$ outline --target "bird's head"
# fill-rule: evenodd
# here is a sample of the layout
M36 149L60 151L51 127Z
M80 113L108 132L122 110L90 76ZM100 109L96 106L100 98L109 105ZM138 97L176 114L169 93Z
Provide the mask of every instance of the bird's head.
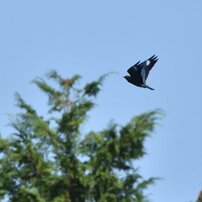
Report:
M130 80L130 76L127 75L122 78L125 78L128 82Z

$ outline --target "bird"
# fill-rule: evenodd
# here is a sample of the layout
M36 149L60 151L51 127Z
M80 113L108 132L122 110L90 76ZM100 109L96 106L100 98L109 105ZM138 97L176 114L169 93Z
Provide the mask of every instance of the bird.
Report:
M142 62L139 61L128 69L127 72L130 74L123 77L130 83L136 86L144 88L147 88L151 90L155 90L154 89L150 87L146 84L146 80L148 76L150 71L158 60L158 57L156 55L152 55L151 57L146 60Z

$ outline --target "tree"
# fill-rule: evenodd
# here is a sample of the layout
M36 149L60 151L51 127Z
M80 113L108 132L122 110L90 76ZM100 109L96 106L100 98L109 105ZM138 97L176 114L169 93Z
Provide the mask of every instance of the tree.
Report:
M2 200L6 198L12 202L110 202L118 201L123 202L140 202L147 201L143 191L156 179L152 178L146 180L138 173L138 169L134 167L134 161L141 158L145 155L144 141L153 132L159 112L153 111L139 115L133 118L124 126L120 126L115 123L111 123L106 129L98 132L92 131L83 136L80 127L86 120L89 112L94 106L94 99L99 92L106 75L102 76L97 80L86 84L82 88L78 88L77 82L81 77L76 75L69 79L63 79L56 71L52 71L48 74L46 79L38 78L33 81L40 90L48 96L48 113L46 118L39 115L35 109L24 101L19 94L16 94L17 106L21 109L21 113L17 114L15 120L11 121L11 126L15 129L15 133L6 138L0 137L0 199ZM54 87L47 83L50 79L57 83L58 87Z
M202 190L199 194L197 201L198 202L202 202Z

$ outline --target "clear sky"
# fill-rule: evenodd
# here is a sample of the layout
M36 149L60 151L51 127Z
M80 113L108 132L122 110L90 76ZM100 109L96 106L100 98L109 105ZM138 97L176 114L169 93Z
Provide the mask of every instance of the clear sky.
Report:
M148 155L139 163L140 171L145 178L154 176L163 178L147 191L148 195L152 202L187 202L194 201L202 187L202 85L201 77L202 71L201 61L202 57L202 0L157 0L149 1L143 0L139 1L133 0L92 0L78 1L60 0L56 1L50 0L39 0L29 1L17 0L13 1L0 1L0 8L0 94L1 98L0 117L0 130L2 135L8 135L10 131L8 125L8 113L15 114L17 110L15 106L14 92L18 91L26 101L30 103L42 113L44 113L47 102L44 95L40 93L38 89L29 82L37 76L42 76L50 70L55 69L64 76L68 77L74 74L80 74L83 78L83 82L90 81L97 78L102 74L112 71L118 72L107 79L100 94L97 99L97 106L91 114L89 121L85 126L85 130L92 129L96 130L103 129L111 119L123 125L135 115L158 108L164 109L165 117L160 120L155 132L146 144ZM123 78L128 68L139 60L143 60L154 54L158 55L159 60L148 77L147 84L156 89L155 91L135 87L126 82Z

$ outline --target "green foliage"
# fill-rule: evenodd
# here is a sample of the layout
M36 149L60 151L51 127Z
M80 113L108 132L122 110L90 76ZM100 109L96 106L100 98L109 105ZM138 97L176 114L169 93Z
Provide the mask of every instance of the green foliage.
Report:
M0 137L0 201L7 197L12 202L110 202L133 202L142 202L147 201L143 191L154 182L155 178L145 179L138 173L137 168L134 168L134 161L141 158L145 155L144 141L154 130L159 113L159 111L154 111L142 114L133 118L129 123L121 127L112 122L106 129L97 132L91 131L83 137L80 128L87 118L88 113L94 106L93 98L96 97L106 76L101 76L98 80L88 83L82 88L77 88L77 82L81 77L76 75L69 79L63 79L56 71L52 71L47 75L47 79L37 78L33 82L40 90L48 96L48 110L49 115L47 119L41 116L16 93L17 105L22 111L10 125L16 130L9 138L4 138ZM59 87L54 87L47 83L48 79L56 82Z

